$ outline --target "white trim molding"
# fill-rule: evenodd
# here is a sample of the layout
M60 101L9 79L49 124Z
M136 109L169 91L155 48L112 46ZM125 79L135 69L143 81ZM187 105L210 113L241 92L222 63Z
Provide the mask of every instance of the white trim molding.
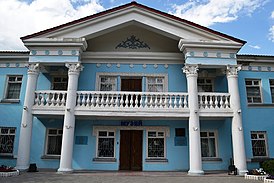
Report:
M96 136L99 130L100 132L101 130L108 131L114 131L116 134L118 130L135 130L152 131L164 131L165 133L165 137L170 137L170 128L166 126L93 126L92 136Z

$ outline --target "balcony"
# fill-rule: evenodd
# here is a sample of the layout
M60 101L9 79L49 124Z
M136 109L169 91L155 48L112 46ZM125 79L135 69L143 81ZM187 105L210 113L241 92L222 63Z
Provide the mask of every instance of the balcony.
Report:
M222 93L204 92L200 92L202 93L198 93L199 106L199 110L200 116L211 117L211 116L218 117L229 117L233 115L233 113L230 106L230 94L228 93Z
M179 92L127 92L105 91L77 91L77 98L75 104L75 115L80 116L109 117L122 117L133 118L137 117L146 118L176 118L189 117L188 98L188 94ZM35 91L35 99L33 109L33 114L42 114L63 115L65 110L67 91L58 91L48 90L46 91ZM230 116L232 115L229 102L230 95L226 93L199 93L198 97L199 99L200 116Z

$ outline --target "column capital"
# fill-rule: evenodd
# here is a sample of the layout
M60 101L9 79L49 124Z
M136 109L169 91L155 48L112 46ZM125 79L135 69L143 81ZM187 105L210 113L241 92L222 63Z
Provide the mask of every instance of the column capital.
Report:
M40 63L37 63L33 64L29 64L28 67L28 74L39 74L40 69L39 64Z
M227 77L234 77L232 76L237 77L238 77L238 70L239 72L241 70L241 66L239 65L227 65L226 73Z
M80 72L81 71L82 71L84 67L79 63L66 63L65 65L68 69L68 73L71 74L79 74Z
M190 76L196 76L197 78L198 74L198 69L199 71L198 66L199 65L184 65L186 66L182 68L183 72L185 73L187 77Z

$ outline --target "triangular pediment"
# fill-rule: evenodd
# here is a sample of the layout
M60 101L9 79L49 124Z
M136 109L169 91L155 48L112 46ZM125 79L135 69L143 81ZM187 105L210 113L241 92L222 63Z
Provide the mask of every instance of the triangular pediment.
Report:
M168 37L164 36L160 34L136 25L129 25L129 26L110 32L88 40L87 41L88 44L87 51L96 52L101 52L105 51L110 52L179 52L178 45L178 40L172 39Z
M185 20L159 11L134 2L96 14L56 27L30 35L20 38L24 41L35 38L85 38L86 40L99 39L103 35L113 32L113 34L118 31L129 27L133 25L137 25L145 30L157 33L157 35L161 35L167 39L173 40L178 42L181 39L194 41L219 42L233 44L244 44L245 42L236 38L229 36ZM127 38L132 35L126 35L125 38Z

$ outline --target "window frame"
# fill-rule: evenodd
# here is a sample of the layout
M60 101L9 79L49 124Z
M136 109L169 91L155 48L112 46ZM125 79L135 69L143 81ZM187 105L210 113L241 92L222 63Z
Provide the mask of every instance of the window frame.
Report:
M48 140L49 135L54 136L61 136L61 139L63 140L63 129L61 128L47 128L46 131L46 139L44 154L47 156L59 157L61 156L61 152L60 151L60 155L56 154L48 154L48 142L49 138ZM57 133L56 135L50 134L49 133L50 130L57 130ZM62 132L62 134L61 135L58 133L59 131L60 129ZM62 142L61 143L61 149L62 147Z
M211 91L208 93L213 92L215 91L214 78L212 77L198 77L197 80L198 93L199 92L207 92L205 91L199 91L199 86L203 86L207 86L205 82L203 85L200 85L202 84L198 82L198 80L204 80L206 83L206 80L210 80L211 82L212 91Z
M245 81L246 97L247 103L250 104L262 104L263 102L262 86L262 82L261 79L250 78L246 78ZM254 99L252 98L255 97L257 96L251 96L252 102L250 102L248 101L249 95L248 97L247 89L248 87L252 88L253 87L259 87L260 96L261 102L253 102ZM252 83L252 85L248 85L247 86L246 81L251 81ZM258 85L254 85L254 83L253 85L254 81L258 81L259 83Z
M6 79L6 83L4 96L4 100L9 101L20 100L21 92L23 81L23 75L7 75ZM11 82L16 83L20 83L21 85L20 84L20 89L19 93L18 98L6 98L8 97L9 83ZM16 77L16 81L15 82L11 81L9 81L10 76L11 77ZM21 77L21 81L18 82L17 79L19 77Z
M61 81L62 82L57 82L53 81L56 79L54 78L59 78L60 77L62 79L66 78L67 80L67 84L66 89L62 90L57 90L60 91L67 91L68 85L68 75L62 74L58 75L52 75L51 86L51 90L55 90L54 87L54 83L65 83Z
M146 92L165 92L166 85L166 81L165 76L160 76L160 75L158 76L147 76L146 79ZM162 85L163 91L149 91L149 85ZM155 80L156 82L151 84L150 82L149 84L149 79L151 78L155 78ZM158 79L162 79L162 83L158 83L157 81Z
M96 159L109 159L116 158L116 130L112 129L114 130L108 129L101 129L97 131L96 138ZM98 149L99 145L99 138L113 138L114 140L114 144L113 146L114 150L113 157L101 157L97 156L99 155ZM107 136L99 136L100 131L101 132L107 132ZM109 136L109 132L113 132L114 134L113 136Z
M0 155L7 156L13 156L14 152L14 148L16 137L16 127L6 127L0 126L0 136L4 136L13 135L14 137L12 147L12 152L10 153L1 153L0 151ZM3 128L7 128L8 130L8 134L2 134L2 132L1 132ZM14 130L14 133L10 133L10 130Z
M202 130L201 132L200 130L200 134L201 148L201 157L204 158L217 158L219 157L218 144L218 132L215 130ZM216 156L214 157L206 157L202 156L202 138L205 139L208 139L213 138L209 136L209 133L214 133L215 145L215 149L216 153L215 151ZM207 133L207 137L202 137L201 135L201 133L205 133L205 132Z
M271 89L273 88L273 92L274 90L274 79L269 79L270 92L272 100L272 104L273 102L274 104L274 91L273 94ZM272 86L271 81L273 81L273 85Z
M118 89L118 81L117 83L118 79L118 76L104 75L100 75L99 78L98 87L99 91L117 91ZM101 79L104 77L109 78L114 78L113 84L112 82L108 83L104 83L107 84L111 84L113 88L111 89L113 90L102 90L101 87L102 83Z
M265 131L251 131L250 133L250 137L252 156L255 158L265 158L269 157L268 142L267 136L267 132ZM265 144L266 155L264 156L254 156L253 149L252 140L258 140L261 138L253 139L252 138L252 134L256 134L258 136L260 134L264 134L264 138Z
M164 130L146 130L146 159L150 160L157 159L167 159L167 155L166 154L167 150L166 139L166 131ZM164 157L151 157L147 156L149 155L148 143L148 139L150 138L148 135L149 132L156 132L156 137L150 137L153 138L163 138L164 140ZM161 132L163 133L163 136L158 137L158 133Z
M163 82L164 86L163 87L163 92L167 92L168 90L168 74L164 73L151 74L145 73L129 73L121 72L113 73L97 72L96 75L96 83L95 85L96 91L101 91L100 88L101 82L100 78L103 76L116 77L116 90L114 91L121 91L121 80L124 78L133 78L138 77L142 78L142 92L146 92L148 91L147 88L147 77L163 77L164 81Z

